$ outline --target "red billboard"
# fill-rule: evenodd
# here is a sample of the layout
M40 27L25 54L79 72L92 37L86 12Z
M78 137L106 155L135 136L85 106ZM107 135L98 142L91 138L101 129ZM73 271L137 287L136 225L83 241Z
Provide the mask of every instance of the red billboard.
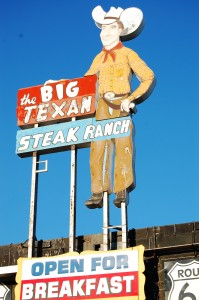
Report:
M19 89L17 96L17 125L20 127L29 127L32 125L42 123L46 124L57 122L55 121L70 119L74 117L85 116L90 116L94 114L95 110L96 83L97 77L94 75L85 77L67 80L62 80L48 84L45 84L31 87Z

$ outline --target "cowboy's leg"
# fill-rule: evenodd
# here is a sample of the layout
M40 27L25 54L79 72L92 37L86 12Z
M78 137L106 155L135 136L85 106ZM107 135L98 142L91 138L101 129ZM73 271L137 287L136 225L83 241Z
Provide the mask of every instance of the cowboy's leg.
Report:
M108 191L110 194L110 183L111 173L110 169L111 153L110 148L111 150L111 141L101 140L103 141L96 141L91 143L90 154L90 161L91 183L91 189L92 193L91 197L88 201L84 202L87 207L92 209L97 208L101 208L103 205L103 191ZM108 107L105 103L102 98L99 98L97 105L96 114L96 120L101 120L109 118L109 112Z
M133 124L132 124L129 136L115 139L115 156L114 177L114 193L120 192L120 191L128 189L128 191L130 191L135 188L135 181L134 162L134 158L135 154L133 140L133 134L132 136L133 128Z
M91 183L91 189L92 193L100 193L104 191L111 191L110 183L111 175L111 141L101 140L100 141L96 141L91 143L90 154L90 161Z
M113 142L110 140L106 140L104 155L103 173L103 191L108 191L109 194L113 193L112 192L112 170L113 152Z

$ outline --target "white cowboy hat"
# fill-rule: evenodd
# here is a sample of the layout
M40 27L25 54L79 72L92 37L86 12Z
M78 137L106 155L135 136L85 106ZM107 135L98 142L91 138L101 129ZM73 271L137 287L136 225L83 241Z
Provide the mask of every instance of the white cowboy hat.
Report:
M134 38L140 33L143 28L143 15L142 11L138 8L134 7L123 9L120 7L116 8L112 6L108 12L104 11L101 6L98 6L94 8L92 12L92 16L94 20L97 27L101 29L102 25L107 25L112 23L116 21L116 20L120 21L123 25L124 29L120 35L121 39L121 40L125 41L130 40Z

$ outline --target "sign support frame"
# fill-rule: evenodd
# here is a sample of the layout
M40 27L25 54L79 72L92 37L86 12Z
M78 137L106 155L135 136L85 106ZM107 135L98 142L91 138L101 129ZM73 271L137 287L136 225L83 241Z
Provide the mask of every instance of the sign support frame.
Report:
M70 192L70 215L69 234L69 252L74 252L75 250L75 245L76 227L76 153L77 151L75 145L72 145L71 148L71 173ZM72 118L72 121L75 121L76 117Z
M30 203L30 208L29 227L28 247L28 258L30 258L34 257L35 253L36 229L36 225L37 209L38 184L38 173L45 172L49 171L48 170L48 162L47 160L39 162L39 155L36 150L32 155L32 171L31 184ZM40 162L45 163L45 167L42 171L37 169L37 164L42 163ZM38 128L38 124L35 124L34 128Z
M76 226L76 148L77 147L73 146L71 148L71 174L70 193L70 216L69 235L69 252L71 252L75 251L75 244Z
M110 218L109 209L109 197L108 192L104 192L103 195L103 251L108 251L109 249L110 240L109 237L109 216Z
M124 249L128 247L127 235L128 233L128 224L127 207L127 203L123 202L121 204L121 225L116 225L114 226L110 225L110 221L109 223L110 218L109 201L109 197L108 192L104 192L103 195L103 246L102 244L103 251L108 251L110 248L110 236L109 238L110 229L115 229L122 232L122 247L120 248Z
M121 205L121 212L122 228L122 249L123 249L127 248L128 244L127 240L128 226L128 219L127 210L127 206L125 202L122 202Z
M38 184L37 162L37 161L39 158L39 154L38 156L37 152L33 152L32 157L32 172L31 185L30 204L30 209L29 228L28 248L28 258L32 258L34 256L35 248L35 244L36 236L35 238L36 230L36 220L37 204ZM36 128L39 126L36 123L34 127Z

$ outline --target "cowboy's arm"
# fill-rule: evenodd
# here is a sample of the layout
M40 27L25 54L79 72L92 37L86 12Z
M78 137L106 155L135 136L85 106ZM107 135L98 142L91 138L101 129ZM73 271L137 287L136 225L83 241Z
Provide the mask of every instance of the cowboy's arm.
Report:
M156 83L154 73L139 56L133 51L131 51L128 56L130 65L133 71L140 82L139 86L135 89L128 98L129 100L135 104L139 104L149 97L149 96L152 92L154 88Z

